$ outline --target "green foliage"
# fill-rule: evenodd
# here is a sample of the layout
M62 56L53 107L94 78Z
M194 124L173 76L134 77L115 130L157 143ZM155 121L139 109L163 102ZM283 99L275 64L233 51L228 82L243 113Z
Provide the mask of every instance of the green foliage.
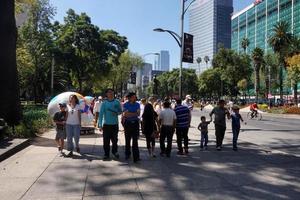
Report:
M260 70L262 65L264 65L264 51L260 48L256 47L252 52L251 56L253 61L255 74L255 86L256 94L256 98L257 100L260 93Z
M224 48L225 47L221 46L220 45L218 53L214 56L212 63L213 67L215 68L219 68L221 71L221 79L223 83L224 88L222 96L223 95L229 95L236 96L237 94L237 84L240 80L244 79L249 80L252 72L251 65L251 60L249 56L245 54L240 55L238 54L233 50Z
M245 38L242 39L241 44L242 49L243 47L244 53L245 53L247 49L247 48L250 44L250 43L249 39L245 37Z
M163 98L164 97L178 95L179 87L179 69L173 69L173 70L169 72L165 72L158 76L157 77L158 82L159 80L158 89L158 95ZM182 71L182 95L184 96L188 94L194 96L198 94L197 77L195 71L196 70L183 68ZM154 83L150 84L147 90L149 95L154 93L153 92L153 84Z
M69 70L70 78L71 76L72 83L80 92L87 93L93 92L91 90L94 80L101 78L108 74L113 64L117 64L119 56L128 48L128 43L126 37L122 37L116 32L112 30L100 30L98 27L91 23L91 18L84 13L76 14L74 10L70 9L67 13L67 15L64 20L64 24L59 25L56 21L56 27L57 27L55 43L58 51L57 56L58 64Z
M222 88L222 82L221 78L222 74L222 70L218 68L213 68L206 70L200 75L199 80L199 84L198 82L199 88L199 92L201 96L206 97L217 97L221 96Z
M25 106L23 112L23 119L19 125L15 126L15 133L13 133L13 130L11 126L8 131L9 136L13 137L28 138L33 137L37 134L41 133L44 130L48 128L52 127L52 120L48 114L46 108L42 107L30 106Z

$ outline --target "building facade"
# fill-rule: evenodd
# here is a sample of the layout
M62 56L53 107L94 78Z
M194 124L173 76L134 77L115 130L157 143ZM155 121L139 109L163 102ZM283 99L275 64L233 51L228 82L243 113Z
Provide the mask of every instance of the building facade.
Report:
M245 51L241 46L241 42L244 38L248 38L250 43L246 50L246 53L251 53L254 48L258 47L266 51L271 50L271 48L268 43L268 40L272 34L272 30L275 24L280 21L287 21L290 25L290 31L296 35L300 36L300 0L256 0L256 1L244 9L237 13L232 16L232 40L231 48L239 52Z
M169 71L170 67L170 58L169 51L163 50L161 52L160 50L159 62L159 66L158 70L163 71Z
M231 16L233 12L233 0L198 0L194 3L193 3L190 9L189 20L189 33L194 36L194 63L188 66L195 69L200 73L207 69L211 64L213 57L217 52L219 44L223 44L226 48L231 48ZM205 56L208 56L209 60L207 64L203 61ZM196 60L199 56L202 61L199 65Z

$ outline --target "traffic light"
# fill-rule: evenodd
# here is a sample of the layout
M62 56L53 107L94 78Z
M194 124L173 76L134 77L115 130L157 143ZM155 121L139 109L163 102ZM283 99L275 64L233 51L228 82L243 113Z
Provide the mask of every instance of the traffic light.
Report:
M130 75L130 83L132 84L136 84L136 72L131 72Z

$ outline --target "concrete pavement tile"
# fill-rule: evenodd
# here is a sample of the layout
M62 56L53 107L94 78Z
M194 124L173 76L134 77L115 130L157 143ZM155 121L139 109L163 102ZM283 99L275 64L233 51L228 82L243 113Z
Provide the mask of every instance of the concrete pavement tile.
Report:
M43 174L41 177L56 176L63 176L67 177L70 176L70 177L78 175L87 175L90 165L90 163L88 162L82 163L63 162L59 162L57 163L51 163L51 164Z
M5 178L1 177L0 186L0 198L4 200L15 200L20 199L23 194L27 191L34 182L37 179L33 178L10 178L12 177Z
M87 182L84 196L106 195L123 194L133 193L137 192L137 186L133 176L126 174L118 174L120 175L106 176L105 175L99 176L89 176Z
M83 200L142 200L142 199L139 193L134 193L130 194L126 194L114 195L96 196L88 196L83 198Z
M82 200L82 196L63 196L59 197L49 197L51 198L44 197L40 198L42 197L31 197L28 199L28 197L22 198L22 200L27 200L27 199L30 200Z
M248 197L247 199L252 200L277 200L287 199L294 200L299 199L300 193L300 189L288 186L284 186L286 187L276 185L266 182L264 183L249 185L247 185L239 188L239 192L240 191Z
M40 176L48 165L50 164L48 163L43 162L41 163L37 163L29 161L25 163L13 162L0 169L0 178L36 178Z
M88 175L91 176L99 176L103 175L106 176L123 174L127 174L131 175L132 173L132 171L130 169L128 164L127 163L115 162L115 161L108 163L110 162L97 161L93 161L88 172Z
M182 200L221 200L219 199L226 200L239 200L244 199L244 195L242 194L238 191L234 189L226 189L218 188L220 189L216 189L200 190L202 189L196 190L184 190L172 191L168 191L145 193L143 191L142 195L144 200L163 200L167 199Z
M23 199L29 200L38 198L42 199L53 198L74 197L82 196L84 189L86 177L85 175L75 174L72 176L55 176L51 174L39 178L26 194Z

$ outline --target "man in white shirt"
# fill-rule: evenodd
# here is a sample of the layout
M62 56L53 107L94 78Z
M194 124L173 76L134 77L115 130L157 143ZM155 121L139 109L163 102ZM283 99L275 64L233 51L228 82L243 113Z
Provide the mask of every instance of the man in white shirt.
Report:
M182 103L183 106L187 106L191 112L193 109L193 105L194 107L192 100L191 95L186 95L186 97L184 101Z
M94 107L93 112L95 119L94 124L95 128L98 123L99 114L102 102L102 96L99 96L97 102L96 100Z
M176 122L176 113L170 108L171 104L169 101L170 100L165 100L163 104L164 109L160 112L159 117L160 137L160 145L161 151L160 155L170 157L172 147L172 143L173 135L175 130ZM165 140L167 137L167 148L165 148Z

